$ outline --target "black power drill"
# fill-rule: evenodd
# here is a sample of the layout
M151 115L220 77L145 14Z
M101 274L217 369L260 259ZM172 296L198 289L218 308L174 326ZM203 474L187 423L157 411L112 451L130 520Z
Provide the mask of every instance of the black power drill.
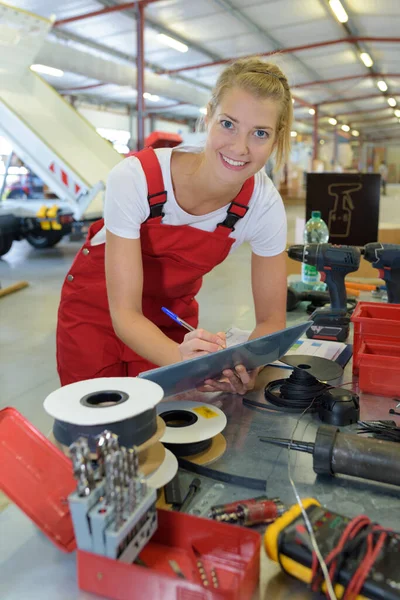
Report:
M318 244L296 245L289 247L288 252L289 257L300 262L315 266L320 273L322 281L326 282L330 295L331 307L318 309L309 318L314 322L307 332L307 337L314 339L325 339L344 342L348 335L350 319L347 313L347 298L344 280L347 274L358 270L360 262L361 251L358 247L334 245L325 242L324 244Z
M400 304L400 245L390 244L384 244L378 242L366 244L363 248L360 248L361 252L366 260L371 263L373 267L379 269L379 277L385 281L387 289L389 303Z

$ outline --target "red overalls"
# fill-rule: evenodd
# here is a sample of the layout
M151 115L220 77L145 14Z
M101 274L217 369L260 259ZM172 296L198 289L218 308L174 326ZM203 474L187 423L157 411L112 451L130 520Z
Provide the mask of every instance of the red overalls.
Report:
M142 311L145 316L159 327L170 338L181 344L186 332L184 328L176 324L160 310L163 305L197 328L198 323L198 304L195 298L202 284L202 277L226 258L234 241L229 235L238 220L246 214L254 186L254 177L247 180L236 198L230 205L225 220L212 232L203 231L187 225L173 226L162 223L163 206L167 199L160 166L156 154L149 148L137 153L147 180L150 215L147 221L142 224L140 234L144 275ZM104 261L105 244L91 246L90 240L105 225L101 219L91 226L85 243L75 258L63 285L58 315L57 336L57 359L58 371L62 385L86 379L101 377L135 376L141 372L156 366L129 349L114 333L107 298Z

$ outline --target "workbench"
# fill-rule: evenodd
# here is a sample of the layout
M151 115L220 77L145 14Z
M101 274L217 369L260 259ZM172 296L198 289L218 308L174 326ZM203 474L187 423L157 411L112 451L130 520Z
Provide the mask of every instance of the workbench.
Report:
M0 599L5 600L93 600L95 596L78 590L76 580L75 554L65 554L56 548L17 507L11 505L0 514ZM294 495L288 479L288 453L286 449L259 442L259 436L290 437L299 418L298 414L279 413L245 406L241 397L228 394L204 394L194 391L177 398L210 403L222 409L227 416L228 424L223 433L227 441L227 449L224 455L209 468L223 472L266 480L265 491L269 497L278 497L289 505L294 503ZM316 497L322 505L342 514L353 517L362 513L383 526L399 530L400 488L341 476L336 477L318 476L313 472L311 455L291 451L292 474L302 498ZM262 566L259 598L279 600L284 598L307 599L312 597L306 586L281 573L279 566L262 556ZM393 419L400 425L399 417L389 415L388 410L396 406L394 399L362 394L360 398L362 420ZM259 495L263 492L225 483L217 485L220 492L218 503ZM265 384L269 381L291 375L289 370L267 367L259 374L256 389L249 397L262 398ZM294 438L314 441L316 430L321 422L315 414L306 414L300 421ZM218 482L212 478L201 477L201 490L195 498L189 512L194 512L204 496ZM351 361L345 368L342 384L352 381ZM182 471L181 480L186 488L195 475ZM302 311L288 318L289 324L305 317ZM355 383L352 388L357 391Z

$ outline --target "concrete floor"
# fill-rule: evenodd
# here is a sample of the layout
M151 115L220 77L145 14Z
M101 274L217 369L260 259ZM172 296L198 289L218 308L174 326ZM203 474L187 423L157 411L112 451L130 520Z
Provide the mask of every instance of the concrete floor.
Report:
M60 291L63 279L81 243L66 239L55 248L41 251L33 249L26 241L16 242L8 254L0 260L0 284L4 287L21 280L27 280L30 287L0 299L0 409L10 405L16 408L34 425L46 435L50 430L53 420L43 411L42 404L48 394L59 387L55 357L55 330ZM210 330L223 330L233 324L244 329L251 329L254 325L249 263L251 250L245 244L233 255L206 277L199 296L201 325ZM400 224L400 185L388 186L388 196L382 199L380 223ZM287 206L288 224L288 242L294 243L296 219L304 217L304 205Z

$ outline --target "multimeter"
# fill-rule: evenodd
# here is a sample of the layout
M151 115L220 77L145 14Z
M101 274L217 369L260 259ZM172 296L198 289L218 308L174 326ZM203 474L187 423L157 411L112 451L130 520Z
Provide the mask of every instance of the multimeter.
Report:
M293 576L307 583L311 583L312 575L311 567L312 561L312 551L308 532L305 526L300 506L296 505L286 512L267 528L264 539L264 543L267 554L272 560L280 563L283 569ZM400 600L400 533L388 532L388 537L383 551L378 556L366 579L362 589L362 594L356 597L360 600L368 599L377 600ZM323 507L314 499L303 500L303 505L311 522L316 540L322 555L327 556L337 545L346 527L351 519L330 511ZM337 582L334 588L337 598L342 598L346 587L349 583L358 565L358 555L347 557L347 558L337 577ZM324 581L321 590L326 590Z

